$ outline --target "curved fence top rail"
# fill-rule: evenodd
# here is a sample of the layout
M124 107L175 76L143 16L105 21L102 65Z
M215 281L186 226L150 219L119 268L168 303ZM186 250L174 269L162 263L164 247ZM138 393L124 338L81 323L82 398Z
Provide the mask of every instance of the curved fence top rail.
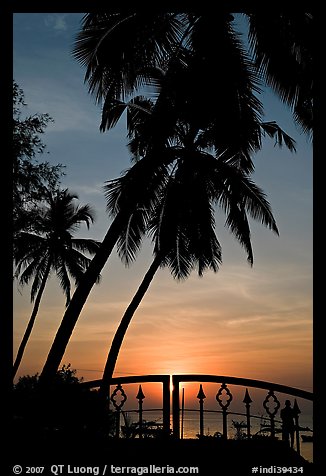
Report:
M312 401L313 399L313 393L293 387L262 380L244 378L220 375L200 374L180 374L176 375L172 375L172 380L174 387L178 386L180 382L199 382L220 383L251 387L276 391ZM170 375L163 374L161 375L153 375L148 375L133 376L119 377L115 377L111 379L111 385L118 384L153 382L158 382L169 386L170 380ZM99 379L80 383L82 384L79 384L87 388L92 388L99 387L101 383L101 379Z
M150 374L148 375L135 376L115 377L111 378L111 385L118 384L138 383L151 382L155 382L169 384L170 382L170 375L165 375ZM79 384L87 388L95 388L100 386L102 379L87 381Z
M182 375L173 375L173 385L175 386L182 382L208 382L229 384L243 386L258 388L263 389L276 391L309 400L313 401L313 393L297 388L284 385L261 380L244 378L227 376L218 375L190 374L186 374Z

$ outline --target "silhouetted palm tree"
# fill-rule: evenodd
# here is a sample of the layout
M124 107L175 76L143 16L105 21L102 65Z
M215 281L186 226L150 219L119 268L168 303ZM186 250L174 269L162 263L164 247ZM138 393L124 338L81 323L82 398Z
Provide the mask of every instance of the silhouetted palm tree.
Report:
M230 88L228 82L237 80L244 72L234 61L240 52L243 56L247 47L243 39L244 32L239 33L232 14L215 10L202 13L133 12L117 13L92 13L85 15L82 29L78 35L74 52L76 57L86 68L85 80L89 85L89 90L99 102L105 100L103 109L109 109L112 101L125 99L146 85L156 86L158 69L167 70L167 64L174 67L181 61L187 69L191 70L197 85L193 92L205 108L206 99L213 100L216 93L219 100L227 96ZM280 13L269 10L262 12L246 13L240 14L249 24L249 43L254 62L246 65L278 94L280 98L292 108L294 118L306 132L312 133L313 69L313 17L311 13L300 12ZM183 88L193 88L194 84L183 82ZM101 129L106 127L104 114Z
M115 181L119 186L119 200L108 204L115 217L104 239L86 271L74 294L65 314L57 333L42 374L45 381L60 362L80 312L97 277L109 256L114 246L118 243L119 252L124 256L126 261L133 260L149 225L154 212L157 208L165 189L169 182L171 166L176 159L176 150L168 146L159 153L150 152L144 157L135 163L122 178ZM265 132L269 135L275 136L280 145L284 140L286 145L293 149L294 147L292 140L273 123L260 124L259 133ZM238 168L238 162L234 156L228 159L230 164ZM203 136L199 135L198 144L203 140Z
M101 395L105 398L108 394L111 380L120 349L127 329L157 270L161 267L169 267L175 279L186 279L195 267L201 277L208 267L216 273L222 260L221 247L216 235L214 212L216 204L226 213L226 225L246 251L248 262L253 265L253 254L251 244L250 228L247 215L259 221L267 227L278 233L277 227L268 202L264 194L241 169L222 156L216 157L199 148L200 136L197 143L190 144L185 136L187 146L177 146L173 148L175 159L167 185L162 191L161 196L153 213L149 228L154 242L154 259L143 280L122 318L112 342L100 386ZM108 207L115 214L119 206L122 180L110 182L107 186ZM119 253L128 263L131 249L134 253L136 248L126 233L119 241Z
M34 228L39 233L20 232L14 240L14 256L17 267L15 274L21 285L27 285L32 279L31 300L34 304L33 310L17 353L13 368L14 377L21 362L27 343L32 331L46 284L51 272L54 271L60 280L61 287L66 297L66 306L70 303L71 289L70 276L77 285L91 260L83 253L95 254L98 249L99 243L91 239L73 238L73 234L83 222L89 227L94 220L94 213L89 205L80 206L73 203L77 196L70 193L67 189L60 191L47 193L47 205L41 208L35 218Z
M103 101L102 130L113 127L124 109L128 109L128 129L132 138L130 148L138 161L124 177L120 207L102 243L75 292L62 320L41 375L43 381L53 377L59 365L79 315L96 280L117 242L127 230L133 230L133 246L139 246L162 192L169 180L169 168L174 159L173 151L167 147L178 142L178 129L181 124L191 125L194 135L200 135L202 151L210 147L216 156L223 155L229 162L248 174L253 170L252 155L262 147L262 134L275 135L279 143L283 142L294 151L293 141L274 123L262 123L262 105L257 96L259 92L259 76L232 25L232 15L213 11L204 15L165 13L98 13L85 15L83 28L78 36L75 49L75 56L86 68L85 80L89 82L89 89L99 102ZM149 84L154 90L154 100L144 97L135 98ZM151 111L150 120L144 120L147 110Z

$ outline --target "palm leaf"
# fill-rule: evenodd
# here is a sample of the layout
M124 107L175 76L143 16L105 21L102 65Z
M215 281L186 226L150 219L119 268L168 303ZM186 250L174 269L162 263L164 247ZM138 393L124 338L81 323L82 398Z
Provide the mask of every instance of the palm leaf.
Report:
M71 240L71 244L73 249L88 253L92 255L96 253L98 251L100 244L100 242L96 240L90 239L72 238Z
M231 231L236 238L243 247L247 253L247 259L251 266L253 264L253 253L251 243L251 236L250 229L247 217L244 209L240 207L238 203L234 203L231 201L229 205L229 210L227 214L226 225Z
M271 121L269 122L262 122L260 125L262 130L270 137L275 139L275 145L277 145L281 147L284 143L287 148L292 152L296 152L295 143L296 143L294 139L293 139L281 129L275 121Z
M103 131L108 130L114 127L117 123L129 105L127 103L117 99L112 99L110 95L108 94L105 99L103 108L102 113L102 118L100 126L100 130Z
M90 92L95 95L98 102L110 92L112 98L124 101L127 96L133 94L136 89L151 81L148 75L148 67L157 64L163 63L168 56L172 54L174 45L178 40L183 29L183 23L177 14L163 12L159 13L148 12L132 13L109 13L104 15L100 13L90 13L83 19L83 27L77 36L73 50L73 54L78 61L86 67L85 79L88 83ZM109 48L111 53L109 59L106 53Z
M269 203L263 191L245 174L241 170L229 165L222 160L217 160L215 179L217 190L220 190L216 198L220 206L228 213L230 207L230 203L237 203L241 210L245 210L252 218L259 221L265 226L278 234L277 226Z
M283 102L289 105L294 114L294 118L303 126L304 130L312 131L312 107L313 69L312 65L313 49L312 41L313 35L313 18L311 14L303 12L287 13L270 12L257 12L248 14L249 22L249 41L257 67L263 76L267 84L273 88Z
M46 271L49 263L50 257L45 256L42 260L43 261L38 262L37 266L35 266L34 278L31 289L31 302L33 302L44 278L46 275ZM26 273L30 272L30 269L29 272L27 267ZM22 275L22 279L24 279L23 276L25 273L25 271Z
M56 260L55 266L57 277L59 278L60 282L61 289L62 289L66 297L66 304L65 302L66 307L69 305L71 288L69 276L67 271L66 264L67 261L64 256L61 256L60 258Z
M117 244L118 253L123 262L128 266L136 257L141 245L142 239L146 233L149 216L148 209L140 208L134 211L129 217L126 227L122 230L119 238Z

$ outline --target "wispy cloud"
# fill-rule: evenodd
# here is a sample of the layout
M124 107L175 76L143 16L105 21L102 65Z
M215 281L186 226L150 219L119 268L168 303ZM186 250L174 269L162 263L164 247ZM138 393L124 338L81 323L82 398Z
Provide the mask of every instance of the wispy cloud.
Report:
M50 14L46 16L44 20L45 24L47 27L57 31L66 31L68 28L67 24L66 19L67 14L61 14L57 13L59 14Z
M88 185L84 184L75 183L70 181L69 184L69 189L74 190L79 194L77 195L81 194L91 196L95 195L98 196L98 195L103 196L103 184L101 183L96 183Z

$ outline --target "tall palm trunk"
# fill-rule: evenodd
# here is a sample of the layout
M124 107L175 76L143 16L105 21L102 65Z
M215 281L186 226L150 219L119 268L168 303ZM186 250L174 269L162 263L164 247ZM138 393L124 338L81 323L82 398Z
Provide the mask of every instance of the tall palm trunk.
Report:
M47 282L51 267L51 261L49 261L45 272L38 292L35 301L32 313L23 337L19 347L15 361L13 367L13 378L15 377L18 369L20 365L25 349L33 328L38 311L42 296Z
M66 310L48 355L47 359L40 376L40 382L45 385L49 384L54 377L62 359L67 345L71 336L81 311L89 295L92 288L101 272L115 245L121 232L121 228L127 220L125 214L119 213L112 223L104 239L79 283Z
M116 332L114 336L108 356L100 387L100 395L104 398L108 395L111 381L118 356L125 335L132 318L151 283L161 263L161 258L158 254L154 259L150 267L146 273L138 289L123 316Z

